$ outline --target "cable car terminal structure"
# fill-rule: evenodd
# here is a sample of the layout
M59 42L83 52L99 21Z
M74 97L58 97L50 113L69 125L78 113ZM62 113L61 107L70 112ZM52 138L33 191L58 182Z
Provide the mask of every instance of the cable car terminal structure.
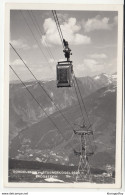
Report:
M51 97L46 91L39 81L38 81L36 77L32 72L20 55L11 43L10 44L11 47L29 71L37 82L41 88L46 94L49 98L54 104L54 105L58 110L62 116L67 122L71 127L73 131L73 135L79 137L80 139L79 146L80 144L80 151L77 151L74 147L73 149L74 155L76 155L79 159L77 176L76 177L76 181L79 182L92 182L91 169L90 170L89 157L93 155L94 155L94 150L92 146L91 147L91 151L88 151L87 141L87 137L89 140L89 136L93 136L94 141L94 137L91 123L90 123L88 114L85 105L83 98L81 94L79 86L77 80L73 71L73 65L71 60L70 59L70 55L72 55L71 50L69 47L68 41L66 41L63 37L62 31L59 22L56 11L54 9L52 12L57 28L57 29L62 43L64 55L66 59L66 61L62 61L58 62L56 66L57 80L57 88L68 87L75 87L75 89L77 96L78 101L82 116L82 125L76 124L75 124L77 127L77 131L74 127L63 114L59 106L57 106ZM60 131L56 124L46 112L42 106L30 91L23 81L20 78L16 72L12 67L12 65L9 65L11 69L25 87L30 94L40 107L42 110L50 120L59 132ZM86 113L87 119L86 121L83 113ZM26 19L22 13L24 19ZM28 28L29 26L26 20ZM31 28L29 28L32 34ZM65 140L65 138L62 133L61 133L64 138ZM37 26L39 25L36 22ZM32 18L33 20L33 15ZM78 94L79 91L79 96ZM83 111L84 108L84 112Z

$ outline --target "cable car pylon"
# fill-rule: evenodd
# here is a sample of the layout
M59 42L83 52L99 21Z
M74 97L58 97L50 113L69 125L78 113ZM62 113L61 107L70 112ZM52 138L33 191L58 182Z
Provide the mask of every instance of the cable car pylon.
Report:
M77 171L76 181L79 182L92 182L92 179L90 167L88 159L89 156L93 155L93 152L89 152L89 154L86 149L87 145L86 144L86 136L89 135L93 134L93 131L89 130L88 129L84 124L81 127L80 125L80 130L74 130L74 133L79 136L80 136L80 141L81 149L80 151L76 151L74 148L74 154L78 156L79 156L78 173Z

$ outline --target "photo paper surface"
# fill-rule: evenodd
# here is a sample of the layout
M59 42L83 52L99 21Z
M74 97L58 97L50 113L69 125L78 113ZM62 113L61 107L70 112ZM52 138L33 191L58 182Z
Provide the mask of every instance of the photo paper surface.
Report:
M123 19L122 6L102 5L68 5L24 4L6 4L5 33L6 31L5 48L5 110L4 125L5 129L4 140L5 151L4 158L5 165L4 170L4 180L5 186L14 187L72 187L95 188L120 188L121 184L121 135L122 131L121 127L122 113L122 53Z

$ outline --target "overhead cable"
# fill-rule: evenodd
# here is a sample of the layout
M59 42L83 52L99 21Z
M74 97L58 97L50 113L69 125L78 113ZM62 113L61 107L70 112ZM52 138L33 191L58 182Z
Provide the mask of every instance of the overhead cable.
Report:
M63 117L71 128L74 130L73 126L72 125L68 120L60 109L59 106L58 107L50 96L46 91L44 88L33 73L22 58L10 42L10 45L15 52L18 56L25 66L29 71L34 78L42 89L53 103L54 105Z
M22 80L12 67L13 66L9 65L11 69L20 81L24 86L26 89L30 94L35 101L46 115L49 119L51 122L56 128L62 136L64 139L65 141L66 139L63 134L62 134L60 130L57 126L56 124L47 113L38 101L31 92ZM71 147L72 147L72 146L71 145Z

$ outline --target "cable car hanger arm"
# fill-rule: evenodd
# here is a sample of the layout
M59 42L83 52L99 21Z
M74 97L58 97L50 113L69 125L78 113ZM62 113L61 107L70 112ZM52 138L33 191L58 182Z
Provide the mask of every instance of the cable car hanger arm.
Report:
M69 47L68 40L67 42L64 38L63 40L64 48L63 53L64 51L65 58L67 58L67 61L70 61L70 55L72 55L71 50Z

